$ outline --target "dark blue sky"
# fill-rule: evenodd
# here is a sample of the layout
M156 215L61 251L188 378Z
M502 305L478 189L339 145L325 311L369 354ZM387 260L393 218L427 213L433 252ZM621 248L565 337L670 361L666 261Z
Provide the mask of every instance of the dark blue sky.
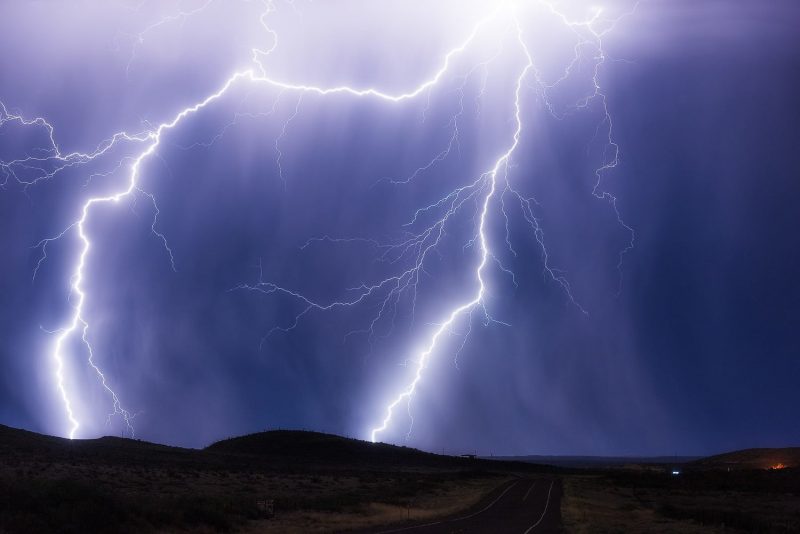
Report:
M600 73L621 152L619 166L603 175L602 188L616 196L624 222L636 230L635 248L616 266L629 237L610 205L592 194L606 130L597 103L557 119L548 113L530 77L522 94L523 130L508 173L509 184L526 197L534 196L550 265L569 282L575 301L544 271L541 246L514 197L504 195L512 253L505 245L506 224L495 196L486 229L496 255L514 279L493 264L487 275L486 318L482 308L456 322L437 347L410 407L414 426L403 405L381 439L428 449L503 454L702 454L737 448L800 444L795 412L800 402L800 251L797 227L800 201L800 48L795 30L800 19L791 3L692 4L653 1L644 3L606 39L607 60ZM416 288L386 302L379 292L357 306L309 311L286 333L305 303L292 295L235 289L268 280L322 303L351 299L360 284L390 277L401 267L384 245L407 238L414 211L477 179L507 147L513 135L514 82L525 62L512 31L481 37L428 95L399 104L337 95L323 97L244 82L164 136L155 156L142 162L139 186L158 200L158 228L175 256L176 272L160 239L152 233L153 202L143 193L94 209L86 227L93 244L86 268L87 320L95 356L143 439L198 447L225 436L269 428L308 428L366 438L414 372L409 364L456 303L475 290L477 198L470 199L451 219ZM124 22L95 5L99 30L81 35L79 26L30 37L31 28L56 28L59 15L35 3L12 2L0 8L0 18L17 17L18 27L0 38L0 102L28 117L46 116L64 152L89 150L120 128L139 133L217 90L232 71L248 66L250 41L230 32L235 20L253 20L252 5L220 26L214 4L174 27L156 28L132 57L130 36L166 14L144 8ZM72 224L87 198L118 190L141 144L122 143L97 161L67 169L51 180L25 188L11 177L0 193L2 261L0 267L0 423L63 435L68 431L53 377L52 345L70 316L69 283L79 244L74 232L48 245L46 260L32 282L40 251L33 246ZM289 8L273 24L286 41L275 72L318 83L349 81L392 88L413 86L438 68L444 51L463 38L475 21L422 33L407 57L397 50L383 13L373 13L364 38L388 40L374 51L354 37L333 48L319 36L298 41L295 26L326 19L310 3L296 19ZM104 424L111 405L75 336L67 346L68 381L81 417L83 437L124 431L120 418ZM40 154L47 141L40 126L0 125L0 161ZM591 79L591 56L549 97L558 112L581 96ZM460 141L447 157L407 184L393 185L383 178L405 179L449 145L456 114ZM556 77L572 47L544 46L542 76ZM538 22L525 19L529 47L539 51ZM319 63L303 71L294 55L304 51ZM346 242L308 241L309 237L361 238ZM35 172L17 165L21 180Z

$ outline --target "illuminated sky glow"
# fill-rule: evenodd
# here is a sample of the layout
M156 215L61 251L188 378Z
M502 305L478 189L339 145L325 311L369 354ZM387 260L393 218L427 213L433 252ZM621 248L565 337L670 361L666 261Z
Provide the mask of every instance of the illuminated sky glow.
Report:
M676 401L653 385L665 364L652 362L636 338L649 329L632 316L630 262L649 224L618 190L632 191L646 167L624 168L642 142L623 128L636 125L623 82L643 62L664 57L664 35L651 24L659 14L684 20L690 13L656 3L617 2L605 6L542 0L434 5L243 1L232 8L214 0L151 5L147 2L88 6L92 32L54 6L13 4L3 9L21 24L38 26L40 38L14 62L40 66L22 70L0 93L0 172L5 206L23 232L1 235L12 252L14 288L8 302L26 303L7 351L25 353L30 363L9 365L35 395L8 387L9 409L25 425L76 438L119 433L175 443L198 444L223 435L268 427L306 427L435 449L455 435L453 446L509 447L499 438L478 437L494 410L517 438L519 450L618 451L624 428L644 428L631 447L638 451L656 448L666 429L680 426ZM647 239L646 260L659 244ZM734 17L726 25L743 34Z

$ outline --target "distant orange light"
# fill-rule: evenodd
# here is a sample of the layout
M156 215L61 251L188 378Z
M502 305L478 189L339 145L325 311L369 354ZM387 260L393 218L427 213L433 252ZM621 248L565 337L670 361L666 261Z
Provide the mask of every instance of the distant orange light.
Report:
M781 463L779 463L770 467L771 470L777 470L786 468L787 466Z

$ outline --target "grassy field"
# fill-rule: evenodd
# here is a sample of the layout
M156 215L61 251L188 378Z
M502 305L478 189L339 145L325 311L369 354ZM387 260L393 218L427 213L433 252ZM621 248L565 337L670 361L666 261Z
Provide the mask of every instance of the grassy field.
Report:
M656 534L680 532L689 534L715 532L716 530L688 521L682 521L663 516L652 508L639 501L631 488L615 486L601 475L588 475L580 476L574 475L563 478L564 495L562 499L562 516L566 530L577 534L651 532Z
M327 532L390 524L449 515L474 505L488 492L516 474L538 471L536 466L439 456L407 448L369 443L311 432L270 432L224 441L203 450L182 449L117 438L69 441L0 426L0 532L216 532L220 531ZM276 516L266 519L257 508L257 500L273 500Z
M305 533L343 531L421 520L429 520L458 513L478 503L482 497L509 478L501 476L467 476L458 480L440 481L430 484L416 493L409 494L403 498L375 500L368 497L351 506L335 507L325 510L304 507L272 519L249 522L245 531L256 532Z
M562 501L562 516L566 531L579 533L598 532L748 532L783 533L800 531L800 472L797 468L777 470L752 470L703 469L695 467L682 471L679 476L672 476L664 470L611 470L590 475L570 475L564 477L564 497Z

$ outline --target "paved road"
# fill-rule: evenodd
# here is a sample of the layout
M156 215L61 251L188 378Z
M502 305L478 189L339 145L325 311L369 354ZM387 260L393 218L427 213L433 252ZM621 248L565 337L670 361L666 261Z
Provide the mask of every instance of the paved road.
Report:
M562 490L560 479L543 477L519 479L501 486L488 495L481 503L472 510L461 515L449 519L412 526L402 527L381 531L383 533L436 534L497 533L532 534L561 532L560 502Z

